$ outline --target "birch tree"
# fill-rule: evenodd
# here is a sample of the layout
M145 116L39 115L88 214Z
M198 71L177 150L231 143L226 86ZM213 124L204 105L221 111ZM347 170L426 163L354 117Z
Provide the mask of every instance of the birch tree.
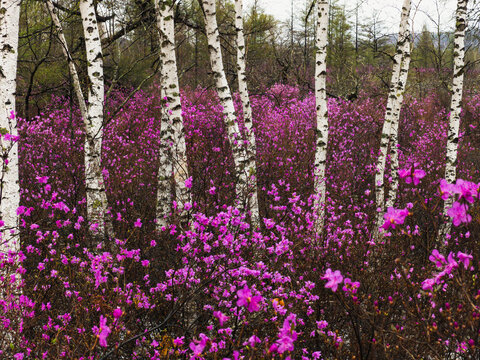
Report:
M175 51L174 16L174 0L155 0L156 18L160 41L160 61L162 65L162 94L168 106L162 113L161 133L162 137L162 147L158 177L157 208L157 231L167 225L166 216L170 213L172 200L170 188L172 177L175 183L175 194L178 205L182 208L191 201L191 193L186 184L188 177L188 170L180 94L177 71L177 65Z
M383 222L384 204L384 176L387 151L391 138L392 124L399 112L398 105L398 101L399 95L398 90L403 57L404 57L405 45L409 37L408 27L411 4L411 0L404 0L402 8L397 45L395 55L389 93L387 101L385 117L381 138L379 155L377 161L377 170L375 178L375 187L377 212L376 227L376 231L379 230Z
M456 179L456 170L459 136L460 116L462 108L463 86L465 60L464 62L465 52L465 37L468 0L458 0L456 12L456 27L454 37L454 68L451 93L452 91L447 142L446 164L445 171L445 178L448 183L453 184ZM450 233L451 225L450 220L441 227L440 236ZM445 216L447 216L447 211L453 204L453 198L444 201L444 207L443 211Z
M1 162L1 193L0 216L3 223L0 227L2 237L0 241L0 251L19 250L19 243L14 237L18 222L18 218L16 212L20 202L19 186L18 145L16 139L18 135L15 111L16 77L18 52L20 4L20 0L0 0L0 130L2 134L1 143L3 156ZM8 132L9 137L5 136Z
M395 106L392 115L392 120L390 142L390 146L391 176L392 180L390 186L389 195L388 195L386 207L394 207L398 189L398 173L399 169L398 150L398 132L401 109L407 82L411 57L411 49L410 32L408 26L407 26L404 45L402 52L402 59L399 78L395 95L396 97Z
M224 122L227 132L230 145L232 150L236 173L238 178L236 186L237 205L246 205L247 202L245 196L248 192L248 168L249 160L244 147L242 145L242 139L235 112L234 105L231 93L224 70L219 34L216 17L216 5L215 0L202 0L205 17L205 21L206 31L211 67L216 86L217 91L223 110Z
M258 197L258 190L256 180L256 146L255 135L253 129L252 111L248 91L246 72L246 51L244 35L243 12L243 4L242 0L235 0L235 23L236 35L237 57L237 72L239 91L242 104L243 115L245 126L247 143L246 148L247 157L246 162L246 168L248 179L248 206L251 212L253 224L258 227L259 218Z
M55 26L56 31L58 39L62 47L62 51L67 61L68 66L71 78L72 78L72 84L78 101L81 114L83 119L87 119L87 109L79 78L74 61L68 48L68 44L65 38L63 28L54 6L51 0L46 0L46 6L49 13Z
M102 236L112 234L111 218L107 212L107 200L101 164L101 156L103 132L104 77L103 76L103 57L100 37L93 0L80 0L80 11L84 32L86 51L88 82L88 104L86 110L87 114L84 120L86 128L85 151L85 166L87 205L87 216L89 221L93 226L92 231L96 226L99 235Z
M319 213L318 229L322 230L325 216L326 183L325 178L327 149L328 141L328 110L327 105L326 82L327 69L326 65L327 55L329 15L329 5L328 1L318 0L317 5L316 40L316 53L315 82L316 116L317 120L316 131L316 145L314 175L315 180L314 184L317 195L315 202L315 208Z

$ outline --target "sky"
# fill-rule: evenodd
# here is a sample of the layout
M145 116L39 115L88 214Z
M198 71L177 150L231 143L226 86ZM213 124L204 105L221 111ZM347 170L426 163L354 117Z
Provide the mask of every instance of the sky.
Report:
M440 23L443 30L449 30L453 29L456 4L456 0L412 0L412 6L411 17L413 21L414 32L419 32L425 24L432 32L436 27L435 23L430 20L429 15L436 21L438 19L436 2L438 5L438 9L440 13ZM397 33L400 20L400 12L403 0L358 0L363 3L359 10L360 23L370 18L375 14L383 23L384 28L387 33ZM268 14L272 15L279 20L284 21L290 20L291 8L291 0L257 0L258 5ZM344 4L347 11L353 11L357 2L356 0L339 0L339 4ZM294 0L294 12L296 13L305 8L306 1L311 2L311 0ZM253 4L255 0L244 0L245 4L245 10Z

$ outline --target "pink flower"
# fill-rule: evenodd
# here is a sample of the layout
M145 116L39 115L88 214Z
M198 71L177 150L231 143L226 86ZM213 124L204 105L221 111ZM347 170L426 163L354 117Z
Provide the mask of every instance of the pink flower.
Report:
M413 167L406 169L399 170L399 177L401 178L405 178L405 182L409 184L413 182L414 185L418 185L420 183L420 179L422 179L426 174L424 170L420 169L416 169L415 167L419 165L416 162Z
M462 204L456 201L453 205L447 212L448 216L450 216L452 219L454 226L458 226L462 223L469 223L472 219L471 215L467 214L468 207L466 204Z
M272 219L264 218L264 223L267 229L271 229L275 226L275 222Z
M440 190L441 196L443 200L447 200L454 192L454 185L449 183L444 179L443 178L440 182Z
M136 223L135 221L134 226L140 228L142 227L142 223L140 218L137 218Z
M184 337L178 337L173 340L174 347L175 346L179 347L184 345Z
M457 254L458 260L464 265L465 269L467 269L469 265L471 259L472 261L473 257L473 256L459 251Z
M225 322L229 319L228 316L224 315L222 312L218 311L214 311L213 314L218 320L220 324L220 326L223 326Z
M102 314L100 317L100 327L98 337L99 335L99 342L100 346L104 347L108 347L106 339L111 332L111 330L107 325L107 320Z
M474 197L478 197L478 185L472 182L461 180L463 179L457 179L456 183L454 187L454 192L458 194L459 194L459 196L458 200L464 198L467 202L472 203L474 202Z
M327 268L325 275L321 278L329 281L327 283L324 288L331 288L334 293L337 289L339 284L343 282L343 277L340 272L339 270L334 271L334 272L329 268Z
M193 179L194 178L190 177L189 178L185 180L185 187L190 189L192 187Z
M253 348L255 347L257 343L261 343L261 340L256 335L252 335L247 341L242 344L245 345L249 344L248 345Z
M408 214L408 209L396 209L392 207L389 207L384 215L385 222L382 226L382 228L386 230L390 228L391 226L394 230L396 226L404 223L406 217L409 213Z
M433 279L427 279L422 282L422 289L425 290L432 290L433 288L434 283L435 285L435 280Z
M18 353L14 355L14 359L17 360L23 360L24 358L24 353Z
M262 297L260 295L252 296L252 292L251 291L246 284L245 287L237 292L238 299L237 301L237 305L247 307L247 311L252 312L259 311L260 307L260 302L262 301Z
M49 177L45 176L42 177L36 176L36 181L37 179L38 183L46 184L48 180Z
M195 359L196 357L200 357L207 344L208 338L205 334L202 333L199 335L201 339L200 341L190 342L189 346L192 351L194 355L191 359Z
M121 309L119 308L117 308L113 310L113 316L116 320L117 319L121 317L123 313Z
M438 250L436 249L434 249L429 257L429 260L435 263L435 265L439 268L446 264L446 261L444 256L440 254Z
M288 351L290 352L294 350L294 342L297 340L298 334L294 329L296 325L296 314L290 314L284 321L283 325L279 333L279 338L275 344L277 345L276 350L279 354L283 354L283 353Z
M344 285L343 290L346 292L351 292L352 294L356 294L358 289L360 286L360 282L351 282L353 281L349 278L345 278L344 281Z

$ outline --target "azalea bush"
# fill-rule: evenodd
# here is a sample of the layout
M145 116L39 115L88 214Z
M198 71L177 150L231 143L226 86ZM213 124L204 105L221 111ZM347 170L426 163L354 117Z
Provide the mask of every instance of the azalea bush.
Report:
M375 165L385 104L363 92L354 103L338 99L329 100L330 138L328 153L326 219L322 231L316 230L317 215L312 209L315 194L313 187L315 104L313 95L302 96L296 87L277 85L252 99L257 149L257 172L261 226L254 230L245 209L235 209L235 177L233 161L222 121L222 110L214 93L206 89L186 90L182 95L193 206L182 215L184 222L173 221L162 233L155 233L155 210L162 103L157 92L139 93L116 112L126 95L117 91L109 101L106 114L117 114L106 124L103 149L103 169L115 238L101 241L90 236L86 210L83 156L84 132L78 109L71 109L67 99L54 98L43 115L30 121L20 120L19 130L21 205L19 209L21 250L0 255L1 298L0 331L0 357L18 359L319 359L475 358L478 354L480 288L477 277L480 255L476 243L479 239L479 173L474 160L480 158L479 96L466 97L462 122L457 183L447 184L443 178L448 111L433 93L424 99L407 98L399 129L400 183L395 205L386 211L380 235L375 231L376 208L374 194ZM442 225L452 222L451 232L437 238ZM444 216L443 201L452 201ZM391 174L387 171L384 182L389 186Z

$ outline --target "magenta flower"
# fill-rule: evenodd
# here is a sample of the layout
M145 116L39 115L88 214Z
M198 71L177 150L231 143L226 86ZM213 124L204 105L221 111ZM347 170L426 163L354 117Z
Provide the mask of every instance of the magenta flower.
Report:
M121 317L123 313L121 309L119 308L117 308L113 310L113 316L116 320L117 319Z
M458 260L464 265L465 269L467 269L469 265L471 259L472 261L473 257L473 256L469 254L464 253L459 251L457 254Z
M297 340L298 334L294 329L296 325L296 314L290 314L284 321L283 325L279 332L279 337L275 344L276 344L276 350L279 354L283 354L283 353L288 351L290 352L294 350L294 342Z
M444 256L440 254L438 250L436 249L434 249L429 257L429 260L435 263L435 265L439 268L446 264L446 260Z
M441 196L443 200L446 200L454 193L455 189L455 185L449 183L444 179L443 178L440 182L440 190Z
M456 201L453 205L447 212L448 216L452 217L453 225L458 226L462 223L469 223L472 219L471 215L467 214L468 207L466 204L462 204Z
M218 311L214 311L213 314L218 320L220 324L220 326L223 326L225 322L230 318L222 313L223 312Z
M192 341L189 345L189 346L193 353L193 357L191 357L191 359L195 359L196 357L200 357L205 348L207 344L208 338L205 334L201 333L199 335L201 339L200 341Z
M474 197L475 199L478 195L478 185L472 182L461 180L463 179L457 179L456 183L454 187L454 192L458 194L459 194L459 196L458 200L464 198L467 202L472 203L474 202Z
M386 230L390 228L391 226L394 230L396 226L396 225L400 225L404 223L406 217L409 213L408 214L408 209L396 209L392 207L389 207L384 215L385 222L382 226L382 228Z
M44 176L42 177L36 176L36 181L37 179L38 183L46 184L49 178L48 176Z
M174 347L175 346L180 347L184 345L184 337L182 336L183 337L178 337L173 340Z
M340 272L341 271L337 270L333 272L330 268L327 268L325 275L321 278L329 281L327 283L324 288L331 288L334 293L337 289L339 284L343 282L343 277Z
M406 169L399 170L399 177L401 178L405 178L405 182L409 184L413 182L414 185L418 185L420 183L420 179L424 178L426 175L425 171L421 169L416 169L415 167L419 164L415 163L413 167Z
M108 347L106 339L111 332L111 330L107 325L107 320L102 314L100 317L100 327L98 337L99 335L99 342L100 346L104 347Z
M433 289L433 285L435 285L435 280L433 279L427 279L422 282L422 289L425 290L431 290Z
M142 227L142 223L140 218L137 218L137 219L134 224L134 226L140 228Z
M258 304L262 301L262 297L260 295L252 296L252 292L251 291L246 284L245 287L237 292L238 299L237 301L237 305L246 307L249 312L259 311L260 309L260 304Z
M349 278L345 278L344 281L344 285L343 290L346 292L351 292L352 294L356 294L358 289L360 286L360 282L356 281L357 282L351 282L353 281Z

